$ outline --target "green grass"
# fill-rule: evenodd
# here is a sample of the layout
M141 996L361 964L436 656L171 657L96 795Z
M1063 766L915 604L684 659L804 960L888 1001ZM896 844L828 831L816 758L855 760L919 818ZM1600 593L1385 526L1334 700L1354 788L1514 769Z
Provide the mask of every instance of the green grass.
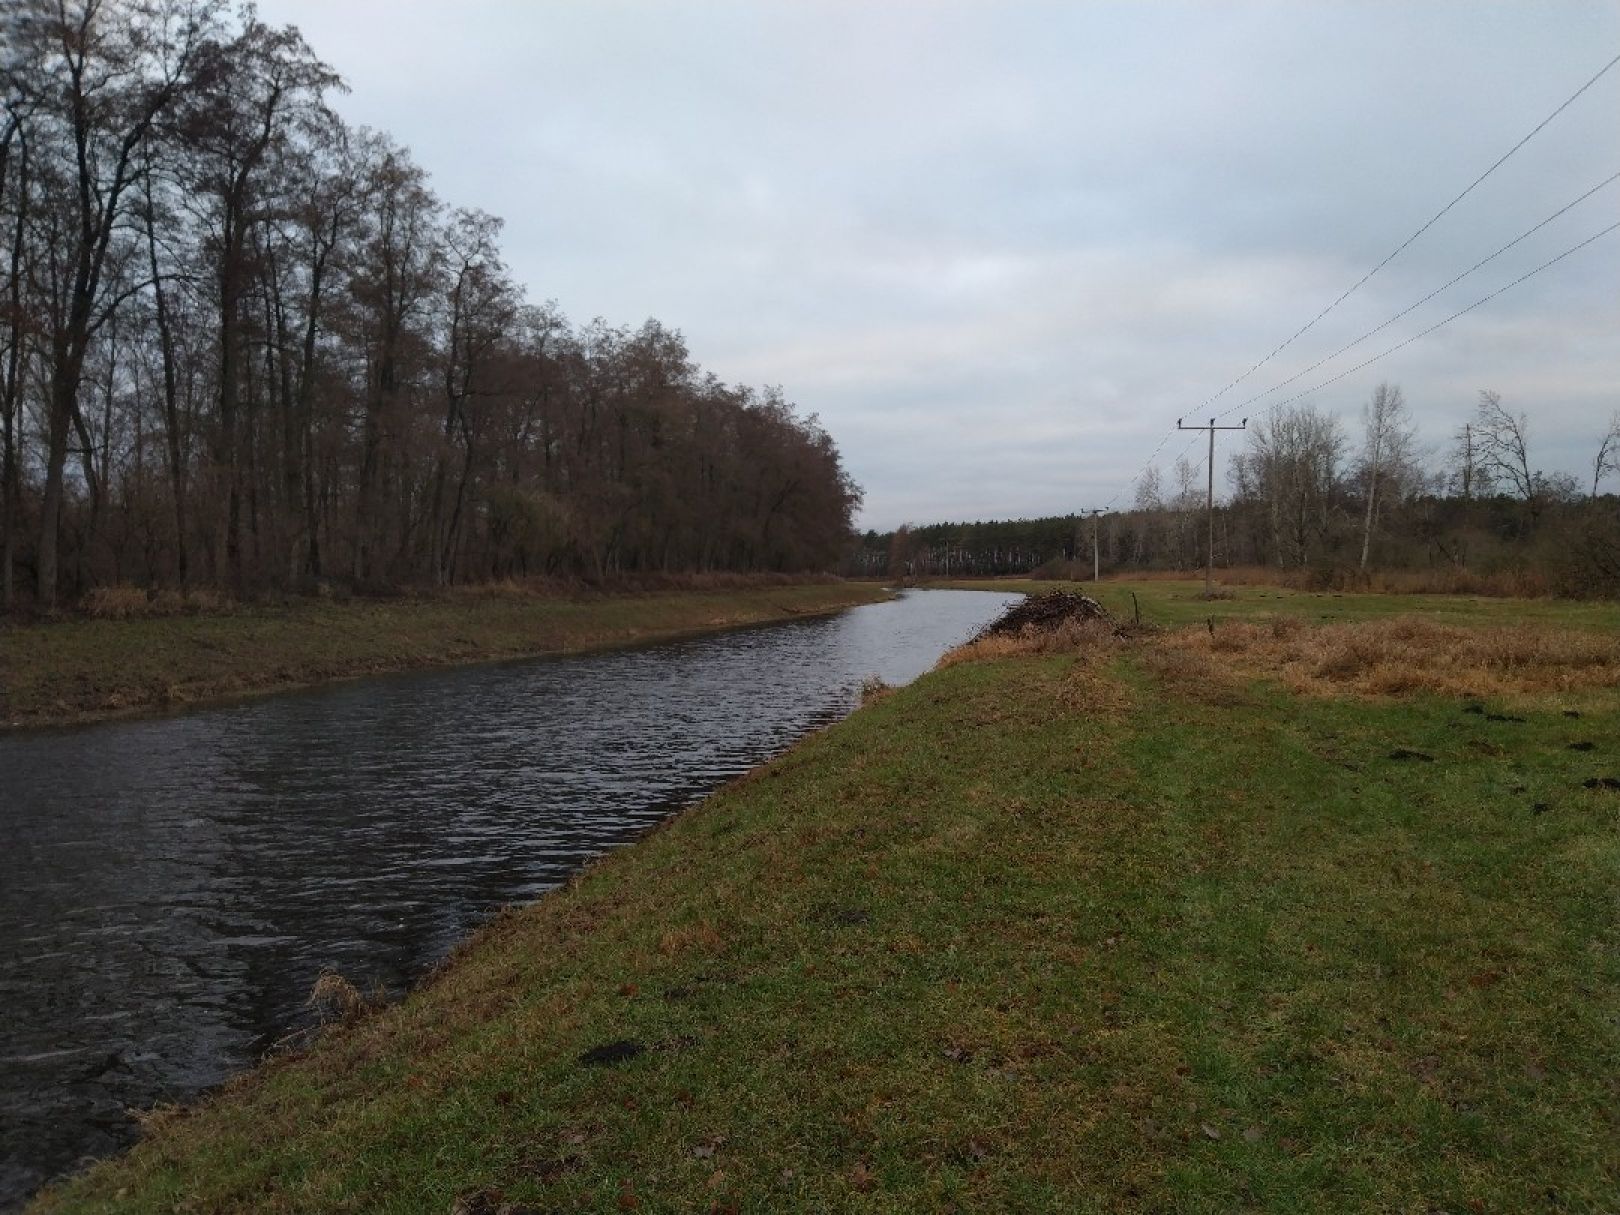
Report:
M1222 598L1204 600L1202 579L1105 580L1100 583L999 579L932 581L929 586L1032 594L1061 589L1092 595L1120 617L1131 618L1134 592L1144 621L1170 626L1270 615L1296 615L1312 621L1351 621L1414 612L1446 624L1540 622L1579 628L1620 630L1620 602L1512 598L1443 594L1409 594L1301 591L1277 586L1216 586Z
M193 1112L165 1117L132 1153L41 1199L39 1211L448 1211L457 1198L524 1203L536 1210L761 1211L1613 1211L1620 1188L1620 930L1620 795L1581 782L1620 771L1620 696L1612 686L1513 710L1526 721L1491 721L1456 700L1303 698L1211 668L1195 679L1151 640L1090 659L1059 655L957 664L877 701L529 907L503 916L408 1001L332 1031L305 1056L266 1066ZM585 1066L583 1051L627 1040L645 1049L617 1065Z
M889 591L871 584L830 582L745 589L609 595L590 599L473 592L441 598L338 602L305 601L284 607L246 608L211 614L118 620L77 619L23 627L0 623L0 726L49 724L168 709L229 696L266 692L380 672L619 646L830 611L888 597Z

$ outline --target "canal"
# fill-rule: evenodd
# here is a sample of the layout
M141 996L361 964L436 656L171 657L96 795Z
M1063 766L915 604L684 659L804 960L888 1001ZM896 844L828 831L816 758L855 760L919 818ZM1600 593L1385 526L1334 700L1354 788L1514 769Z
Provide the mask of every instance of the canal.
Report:
M40 1184L130 1143L136 1132L128 1111L196 1097L309 1023L307 994L322 970L333 969L364 991L401 992L496 908L542 895L591 859L853 709L869 675L897 685L918 676L1017 597L970 591L908 591L895 600L825 617L630 650L382 677L162 718L0 736L0 1211L15 1208Z

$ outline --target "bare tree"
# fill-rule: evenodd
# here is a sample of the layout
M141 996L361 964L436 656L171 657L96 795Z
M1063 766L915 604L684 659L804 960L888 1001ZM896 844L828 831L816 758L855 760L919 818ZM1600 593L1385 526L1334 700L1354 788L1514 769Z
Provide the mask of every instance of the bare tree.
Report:
M1450 472L1444 483L1450 492L1466 500L1489 494L1492 488L1490 473L1480 465L1480 447L1477 429L1473 421L1464 423L1454 434Z
M1522 499L1534 515L1537 490L1536 480L1528 461L1528 423L1525 413L1513 414L1503 405L1500 393L1481 389L1474 428L1478 464L1491 478L1507 485L1514 494Z
M111 583L284 589L343 570L359 581L452 583L511 573L827 569L844 555L859 494L827 432L779 390L726 385L696 366L679 332L652 320L638 328L571 325L554 306L532 308L502 265L498 219L447 207L405 150L377 133L349 131L322 99L340 83L293 29L265 26L248 3L228 12L225 0L0 0L0 601L12 602L11 571L32 570L39 603Z
M1381 482L1390 480L1390 472L1404 467L1410 460L1415 431L1400 388L1381 382L1363 410L1364 441L1363 459L1366 487L1360 566L1364 572L1368 565L1372 535L1376 523Z
M1337 418L1308 404L1275 407L1251 423L1247 448L1233 460L1233 476L1239 495L1265 504L1273 559L1282 566L1305 566L1327 536L1332 515L1332 500L1345 438Z
M1163 490L1163 477L1157 464L1149 466L1136 481L1134 500L1136 511L1158 511L1164 509Z
M1594 500L1597 496L1599 484L1606 475L1613 472L1620 472L1620 409L1612 415L1609 425L1600 442L1599 447L1593 462L1593 482L1591 496Z
M60 187L52 201L55 270L49 311L49 391L46 413L46 456L36 564L39 601L49 608L57 599L59 530L70 429L81 423L79 395L91 343L111 318L127 287L118 272L120 236L144 162L142 150L157 124L187 91L197 56L214 29L219 3L198 3L165 8L157 18L135 6L103 0L61 0L56 4L27 0L32 19L18 27L29 35L32 65Z

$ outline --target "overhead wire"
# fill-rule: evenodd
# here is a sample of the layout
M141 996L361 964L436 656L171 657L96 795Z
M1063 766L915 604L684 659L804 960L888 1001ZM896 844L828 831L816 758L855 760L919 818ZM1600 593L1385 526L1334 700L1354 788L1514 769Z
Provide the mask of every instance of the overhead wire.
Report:
M1440 321L1373 356L1276 404L1282 406L1295 402L1326 386L1333 384L1431 334L1547 269L1619 228L1620 221L1616 221L1583 240Z
M1259 370L1343 303L1440 220L1620 62L1616 54L1479 175L1344 292L1260 360L1200 404L1200 412ZM1313 371L1396 321L1495 258L1614 180L1612 176L1480 262L1398 315L1299 374L1242 404L1248 404ZM1433 332L1606 234L1613 228L1603 231L1412 338L1315 387L1324 387ZM1105 509L1111 509L1128 487L1144 474L1177 431L1173 428L1161 439L1138 473L1120 486L1108 500ZM1225 417L1243 407L1241 403L1216 416ZM1315 388L1289 399L1295 401Z
M1616 65L1620 63L1620 54L1617 54L1469 184L1336 299L1253 366L1201 403L1199 411L1212 404L1271 360L1337 308L1440 220Z
M1303 378L1394 324L1525 240L1604 188L1620 179L1620 172L1616 172L1578 197L1404 309L1304 369L1216 415L1217 419L1224 418Z
M1365 360L1282 400L1274 403L1274 407L1279 408L1300 400L1367 367L1433 333L1541 273L1612 232L1620 228L1620 221L1616 221L1523 274L1511 281L1417 333ZM1264 396L1288 384L1293 382L1326 363L1335 355L1323 360L1288 380L1259 395ZM1178 460L1185 457L1199 441L1196 437L1178 454ZM1363 335L1349 346L1355 345L1379 330L1386 327L1389 322ZM1158 451L1162 450L1168 441L1168 434L1155 449L1155 458ZM1117 492L1114 498L1110 500L1109 506L1119 497ZM1226 414L1217 416L1226 416L1235 411L1236 406ZM1453 281L1457 281L1466 276L1466 272ZM1139 479L1142 473L1138 473L1134 480ZM1425 298L1432 298L1438 291ZM1154 458L1150 457L1149 466Z

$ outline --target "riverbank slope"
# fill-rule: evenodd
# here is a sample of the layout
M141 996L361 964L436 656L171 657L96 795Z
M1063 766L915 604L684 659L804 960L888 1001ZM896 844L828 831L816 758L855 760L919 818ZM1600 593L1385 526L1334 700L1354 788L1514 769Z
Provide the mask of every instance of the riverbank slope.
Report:
M873 583L826 582L574 597L488 590L421 599L322 601L203 614L126 619L75 619L28 626L0 625L0 728L68 723L162 710L234 696L279 691L328 681L393 671L600 649L826 613L887 598L891 592Z
M402 1005L353 1015L302 1056L272 1062L193 1111L159 1114L134 1152L41 1199L39 1211L996 1210L1602 1210L1620 1179L1614 1076L1620 1073L1620 934L1612 894L1620 874L1620 649L1611 637L1518 625L1505 613L1500 626L1466 630L1411 618L1327 626L1267 619L1123 642L1095 630L1031 646L994 642L826 730L530 907L502 916Z

